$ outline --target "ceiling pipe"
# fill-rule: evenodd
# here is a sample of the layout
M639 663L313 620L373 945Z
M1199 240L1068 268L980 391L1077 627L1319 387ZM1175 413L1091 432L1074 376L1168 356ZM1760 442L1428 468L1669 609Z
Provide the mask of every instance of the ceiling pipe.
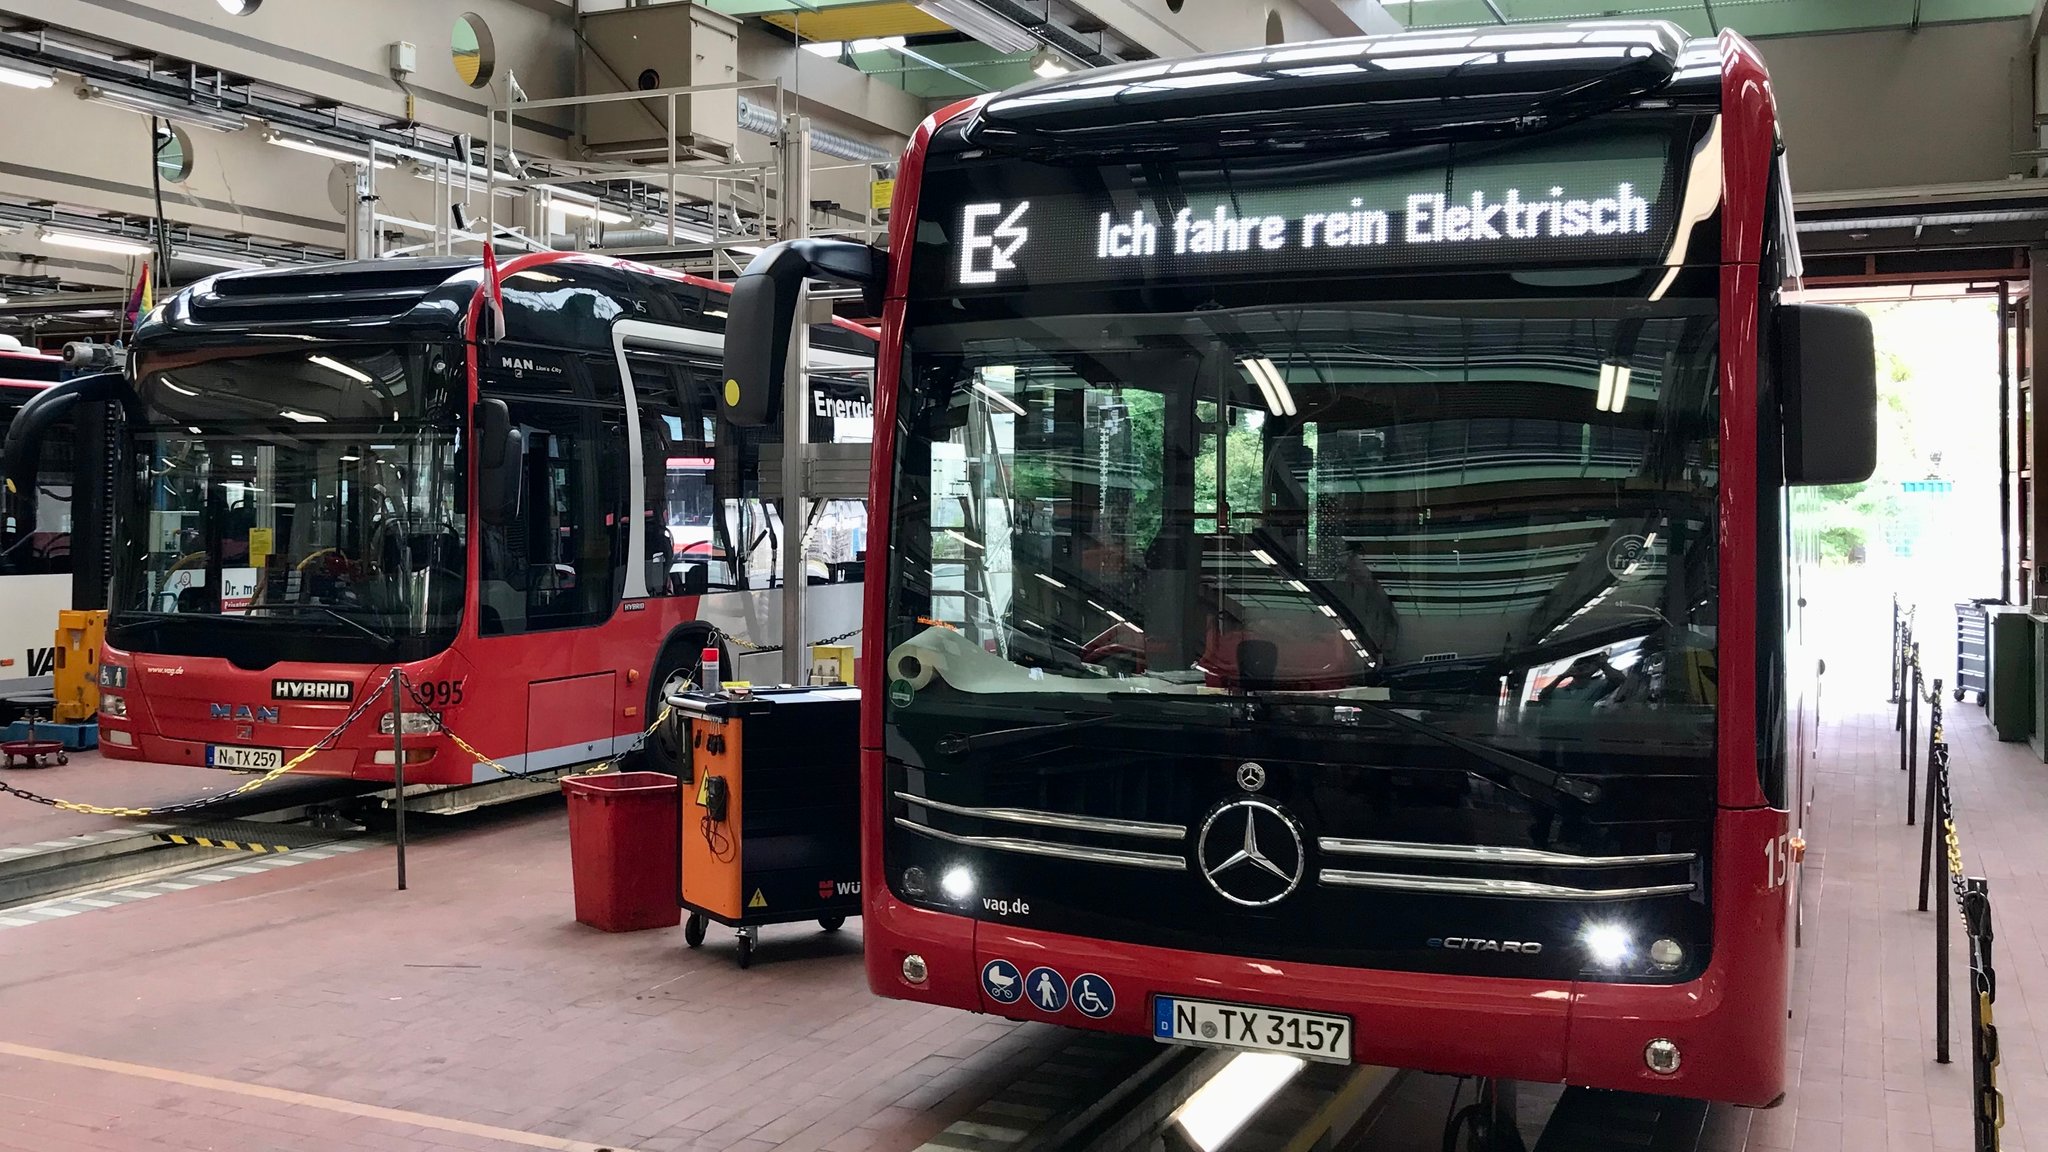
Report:
M893 163L897 158L895 153L854 137L815 125L811 128L811 143L814 150L837 159L874 164ZM772 137L779 135L780 127L772 111L741 96L738 102L738 125L740 129L760 135Z

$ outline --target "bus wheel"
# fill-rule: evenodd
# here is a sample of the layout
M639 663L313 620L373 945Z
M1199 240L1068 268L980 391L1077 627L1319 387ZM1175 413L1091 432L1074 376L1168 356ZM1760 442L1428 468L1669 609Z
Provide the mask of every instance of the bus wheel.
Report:
M683 689L690 681L698 655L704 646L703 637L690 636L666 649L651 681L647 717L658 716L670 695ZM632 758L634 769L678 775L687 767L686 750L678 743L684 730L680 724L671 723L658 726Z

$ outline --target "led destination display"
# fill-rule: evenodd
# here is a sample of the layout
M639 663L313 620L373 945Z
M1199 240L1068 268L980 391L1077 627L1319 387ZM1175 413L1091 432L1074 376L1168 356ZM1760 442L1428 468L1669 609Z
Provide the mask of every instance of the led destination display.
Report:
M1191 279L1532 263L1645 265L1665 263L1671 252L1679 200L1672 157L1685 143L1664 126L1650 131L1563 133L1540 144L1475 150L1473 157L1427 164L1362 157L1257 160L1176 168L1159 162L1070 168L1007 158L942 167L928 176L922 203L916 280L921 295L1015 289L1052 283Z

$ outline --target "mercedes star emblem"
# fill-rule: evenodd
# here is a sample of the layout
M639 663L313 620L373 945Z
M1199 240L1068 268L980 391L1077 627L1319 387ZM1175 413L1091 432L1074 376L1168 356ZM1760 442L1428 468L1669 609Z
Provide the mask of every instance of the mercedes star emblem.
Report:
M1267 778L1266 770L1256 762L1246 761L1237 768L1236 779L1241 788L1248 792L1257 792L1265 785Z
M1264 800L1247 798L1225 803L1213 811L1201 826L1196 849L1196 866L1211 887L1227 900L1250 908L1272 905L1289 895L1301 883L1306 863L1302 834L1292 818L1280 808Z

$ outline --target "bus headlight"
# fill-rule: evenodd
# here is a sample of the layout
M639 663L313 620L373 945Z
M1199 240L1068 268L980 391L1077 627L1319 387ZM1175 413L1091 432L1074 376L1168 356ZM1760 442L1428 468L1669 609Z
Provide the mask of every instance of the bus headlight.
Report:
M403 735L431 735L437 730L434 718L425 712L408 711L403 714ZM394 722L392 714L386 713L380 718L379 731L385 735L394 735Z
M928 970L926 962L920 955L913 953L905 955L901 965L901 972L905 981L914 985L923 985L928 980Z
M1607 968L1618 967L1629 959L1633 951L1631 938L1627 930L1615 925L1593 925L1583 931L1582 940L1590 957L1597 965Z
M126 689L128 668L124 665L111 664L102 664L99 670L98 683L103 688Z
M112 718L126 718L127 712L125 697L118 695L103 694L100 700L100 713L103 717Z
M972 897L975 889L975 883L971 871L964 866L954 866L946 871L940 880L943 893L948 899L955 901L964 901Z
M1685 956L1682 946L1674 940L1667 938L1659 938L1652 943L1648 950L1648 958L1652 966L1660 971L1667 972L1674 971L1682 966Z

